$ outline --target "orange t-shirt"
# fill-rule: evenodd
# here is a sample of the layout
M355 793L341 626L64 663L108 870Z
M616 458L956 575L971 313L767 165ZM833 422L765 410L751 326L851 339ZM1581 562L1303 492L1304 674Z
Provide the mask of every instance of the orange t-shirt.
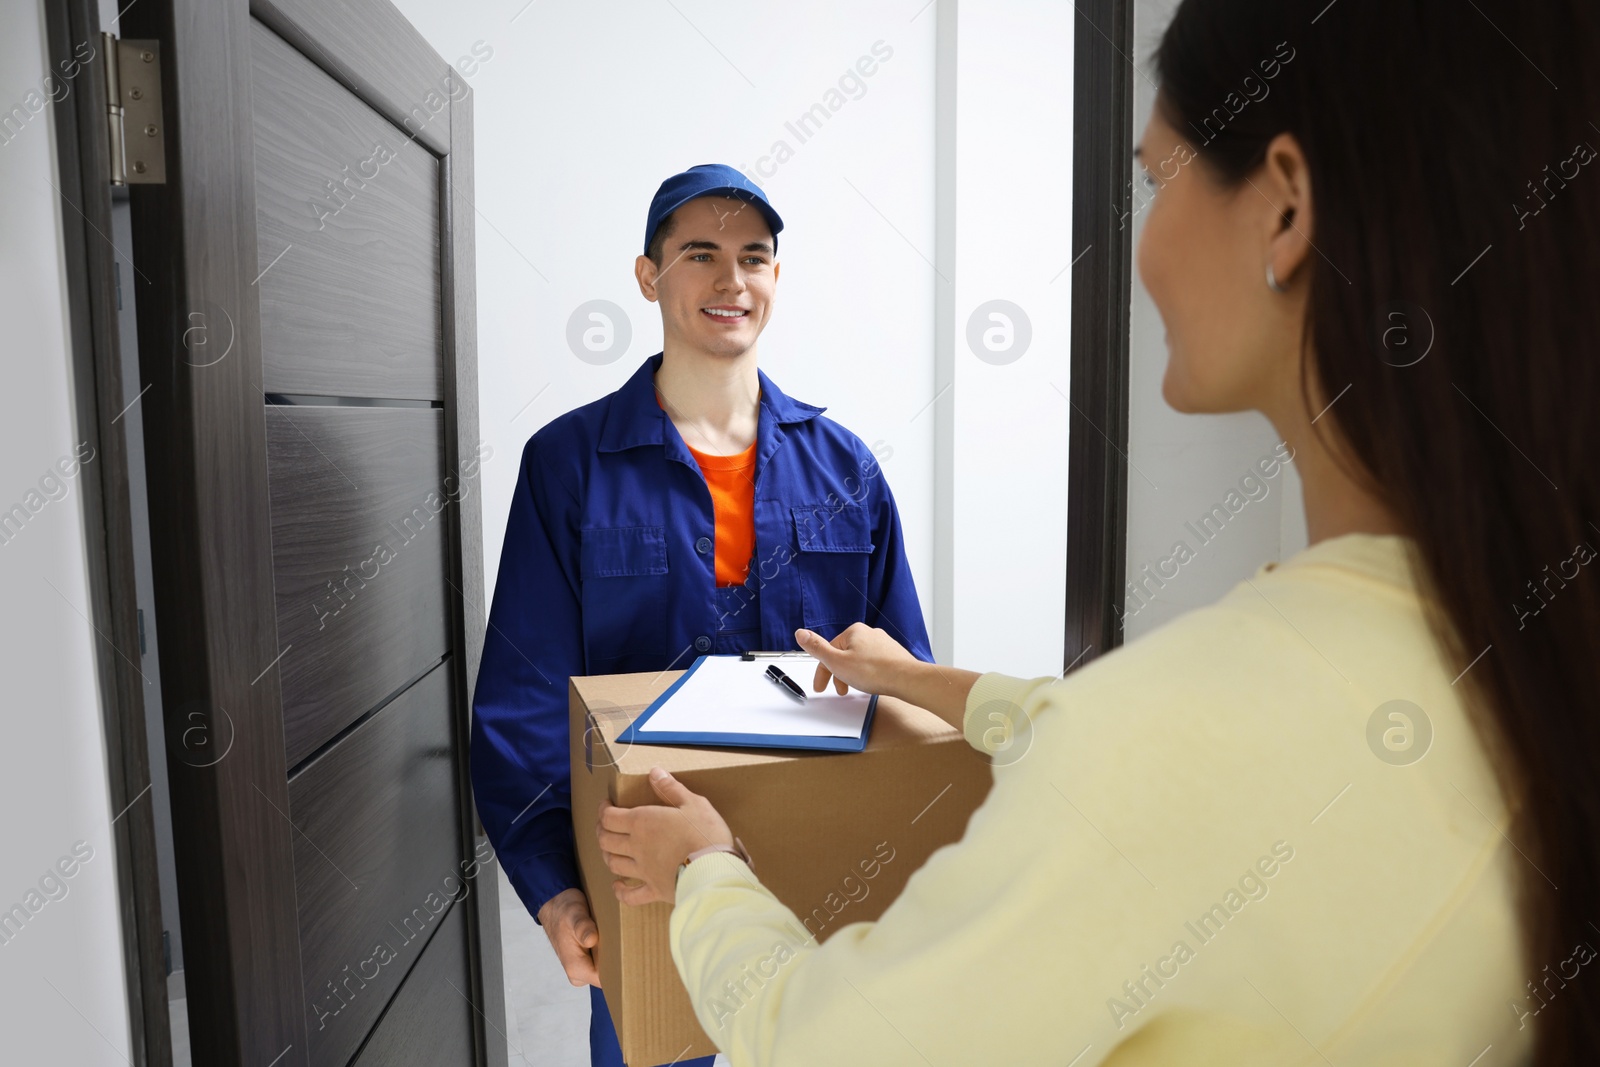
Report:
M757 441L739 454L724 456L710 455L689 447L706 480L712 498L714 514L714 556L716 585L720 587L742 585L746 580L755 545L755 535L753 505Z
M711 494L714 514L714 564L715 582L718 587L743 585L746 580L755 545L754 513L753 509L757 440L738 455L720 456L703 453L686 444L701 470ZM658 407L665 408L657 394Z

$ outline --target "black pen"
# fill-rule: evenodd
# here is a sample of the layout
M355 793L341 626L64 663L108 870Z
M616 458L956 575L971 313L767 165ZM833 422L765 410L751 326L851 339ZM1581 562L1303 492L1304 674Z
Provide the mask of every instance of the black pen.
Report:
M771 664L766 668L765 677L784 690L790 695L801 702L806 702L808 698L802 687L787 675L775 664Z

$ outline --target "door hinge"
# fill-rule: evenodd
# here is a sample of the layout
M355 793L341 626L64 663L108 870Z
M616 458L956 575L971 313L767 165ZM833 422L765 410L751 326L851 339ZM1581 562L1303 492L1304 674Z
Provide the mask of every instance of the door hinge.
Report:
M102 33L102 60L105 85L110 177L111 185L165 184L165 142L162 106L159 41L153 40L120 40L110 33Z

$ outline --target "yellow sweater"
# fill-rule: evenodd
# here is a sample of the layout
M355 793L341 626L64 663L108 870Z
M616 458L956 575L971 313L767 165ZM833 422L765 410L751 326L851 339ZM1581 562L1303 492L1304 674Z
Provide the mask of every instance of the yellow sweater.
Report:
M1061 680L983 675L966 703L966 736L980 750L996 701L1015 703L1032 718L1031 746L1019 761L994 767L994 788L959 842L936 851L879 921L842 927L823 945L797 945L798 920L727 853L700 858L682 872L671 922L671 952L705 1029L736 1065L881 1065L1309 1064L1498 1067L1525 1061L1538 1000L1524 983L1534 979L1544 1000L1561 994L1545 973L1523 974L1512 892L1522 859L1504 836L1508 819L1499 789L1422 617L1401 537L1357 534L1326 540L1240 584L1215 605L1191 613ZM758 959L777 972L731 1015L718 997Z

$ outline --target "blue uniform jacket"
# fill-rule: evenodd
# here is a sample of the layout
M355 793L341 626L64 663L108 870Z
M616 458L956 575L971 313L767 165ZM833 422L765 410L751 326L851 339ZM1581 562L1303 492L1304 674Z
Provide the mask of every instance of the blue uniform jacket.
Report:
M755 551L746 585L718 589L714 577L714 516L709 487L680 435L655 400L653 375L663 359L658 352L616 392L553 420L527 442L510 510L473 704L471 769L478 813L511 882L531 913L563 889L579 886L570 813L568 677L687 668L697 655L796 648L792 632L801 625L830 638L857 620L883 628L924 661L933 657L908 565L898 513L877 458L857 436L820 414L824 409L788 398L761 372L755 499Z

